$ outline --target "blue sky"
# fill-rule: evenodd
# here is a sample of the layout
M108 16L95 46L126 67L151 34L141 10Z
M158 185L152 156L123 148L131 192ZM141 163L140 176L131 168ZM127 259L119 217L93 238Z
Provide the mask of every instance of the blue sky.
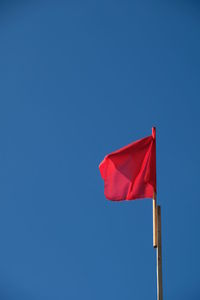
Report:
M199 238L200 218L199 184L200 146L199 136L200 124L200 86L200 5L199 1L142 0L56 1L0 1L0 8L0 99L0 267L0 299L5 300L62 300L67 299L108 300L156 299L156 277L155 252L152 246L152 200L115 203L107 201L104 197L102 180L97 166L105 155L137 139L151 134L151 126L157 126L157 156L158 200L162 207L163 271L164 299L200 299L199 281L200 275L200 242Z

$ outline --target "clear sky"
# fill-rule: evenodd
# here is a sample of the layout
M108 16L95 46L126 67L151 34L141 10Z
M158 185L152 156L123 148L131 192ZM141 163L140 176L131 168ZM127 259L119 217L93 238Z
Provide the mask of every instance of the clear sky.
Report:
M103 183L97 166L105 155L137 139L151 134L151 126L157 126L157 154L158 200L162 207L163 277L164 299L200 299L200 241L199 237L200 223L199 169L200 165L200 16L200 2L196 0L127 0L43 1L0 1L0 206L0 300L134 300L156 300L156 269L155 252L152 246L152 200L147 200L116 203L107 201L104 196Z

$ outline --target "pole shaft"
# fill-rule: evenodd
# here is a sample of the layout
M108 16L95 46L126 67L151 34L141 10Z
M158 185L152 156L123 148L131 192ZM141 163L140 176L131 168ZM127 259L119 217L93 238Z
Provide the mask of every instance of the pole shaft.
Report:
M163 300L163 295L162 278L162 256L161 239L161 207L159 206L157 206L157 241L158 241L157 244L157 300Z
M154 191L153 200L153 204L152 202L153 206L153 247L156 248L157 248L157 216L156 201L156 194Z

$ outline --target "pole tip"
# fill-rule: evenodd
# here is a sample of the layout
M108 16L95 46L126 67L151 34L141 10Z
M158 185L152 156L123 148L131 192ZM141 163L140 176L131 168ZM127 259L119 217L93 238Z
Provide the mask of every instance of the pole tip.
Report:
M156 127L152 127L152 136L154 140L156 137Z

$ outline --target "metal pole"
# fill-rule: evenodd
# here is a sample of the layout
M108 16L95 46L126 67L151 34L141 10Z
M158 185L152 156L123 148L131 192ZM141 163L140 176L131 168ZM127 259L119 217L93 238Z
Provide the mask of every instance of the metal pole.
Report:
M162 278L162 256L161 239L161 207L159 206L157 206L157 300L163 300L163 295Z
M156 201L156 194L154 191L153 200L153 204L152 202L153 208L153 247L156 248L157 248L157 216Z

